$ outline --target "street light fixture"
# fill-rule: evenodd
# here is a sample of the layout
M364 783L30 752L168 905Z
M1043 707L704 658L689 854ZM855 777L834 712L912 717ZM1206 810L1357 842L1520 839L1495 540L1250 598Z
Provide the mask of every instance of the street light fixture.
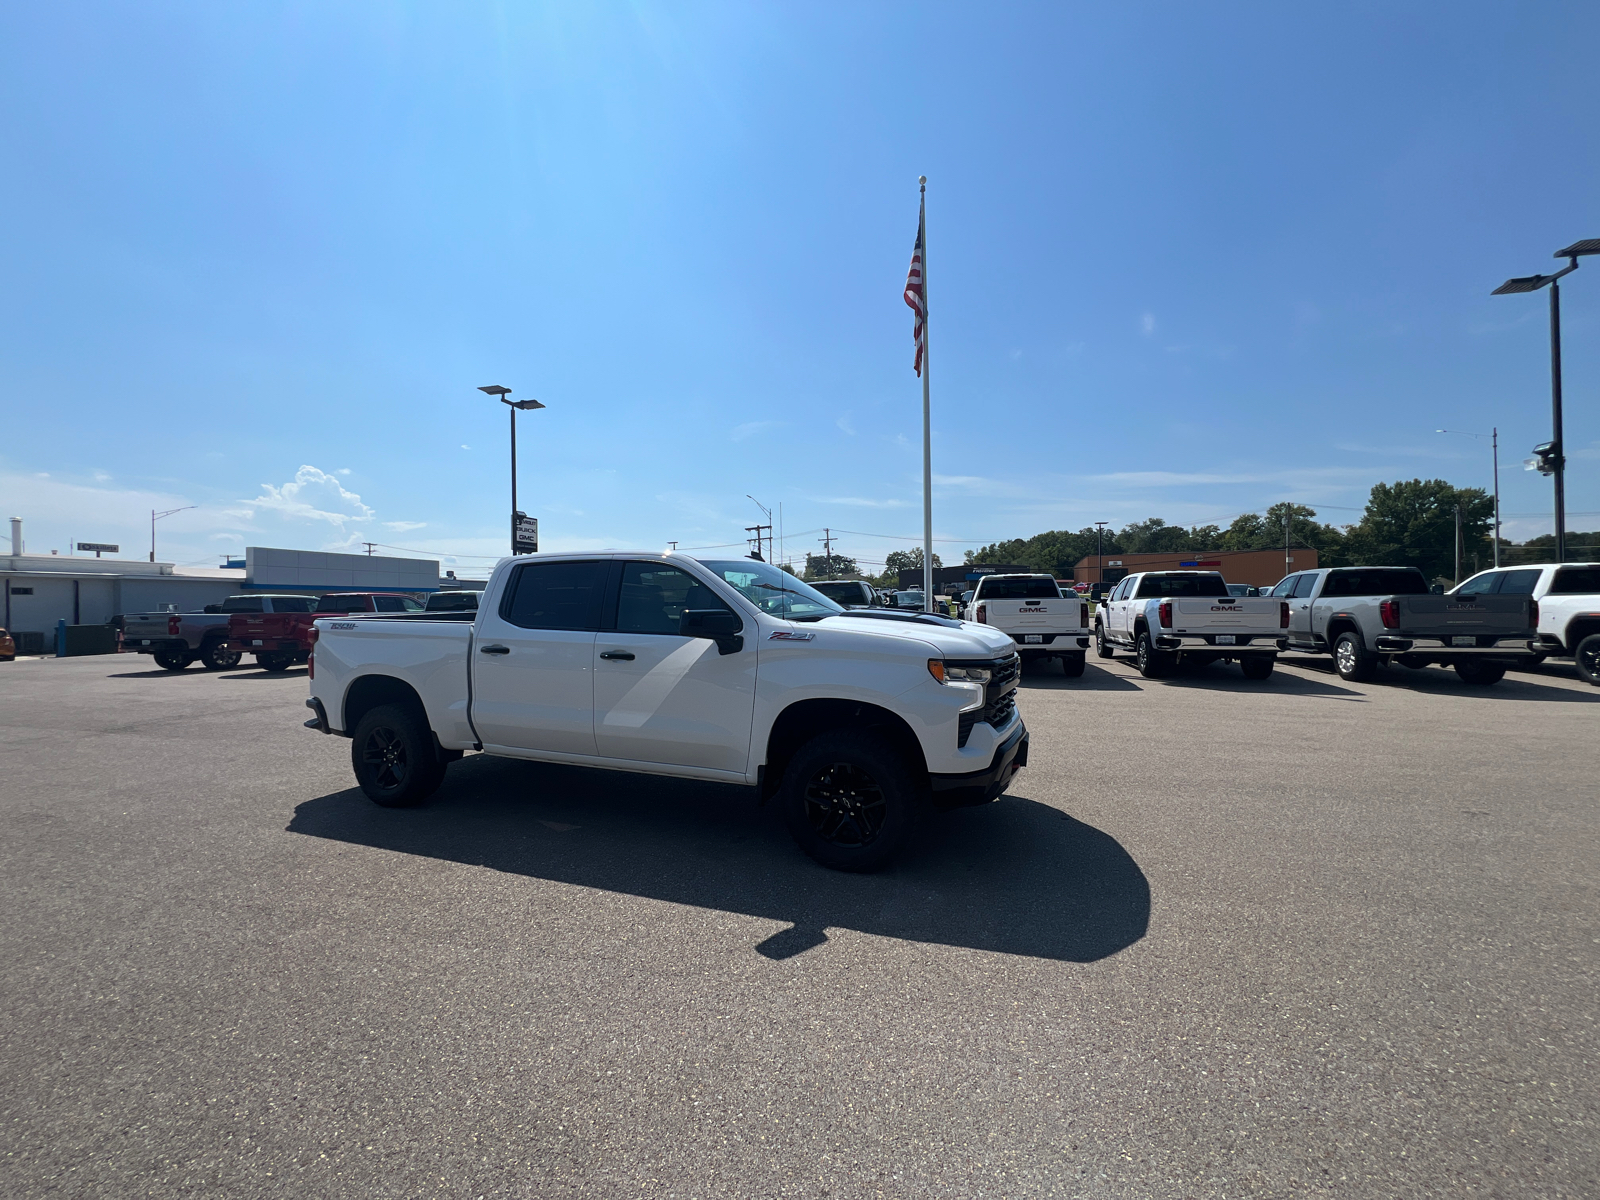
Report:
M544 404L535 399L513 401L507 398L511 394L512 389L497 385L480 386L478 390L497 398L510 409L511 496L512 504L512 555L520 554L519 525L525 515L518 509L517 498L516 424L517 410L525 411L546 408Z
M149 561L153 564L156 560L156 521L182 511L189 511L199 506L185 506L179 508L158 512L152 509L151 516L151 548Z
M1497 569L1500 565L1500 537L1501 523L1500 500L1498 482L1498 429L1494 426L1490 435L1456 430L1436 429L1436 433L1444 434L1448 433L1480 439L1488 438L1492 441L1494 498L1493 564Z
M1600 252L1600 239L1585 239L1556 252L1553 257L1569 259L1568 266L1550 275L1539 274L1509 279L1490 294L1496 295L1530 293L1548 286L1550 291L1552 417L1553 435L1547 461L1552 465L1556 560L1561 563L1565 560L1564 449L1563 435L1559 279L1578 268L1580 257Z

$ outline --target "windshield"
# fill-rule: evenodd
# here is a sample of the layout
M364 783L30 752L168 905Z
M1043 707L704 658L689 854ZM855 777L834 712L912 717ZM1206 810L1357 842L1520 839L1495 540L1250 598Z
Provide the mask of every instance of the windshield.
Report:
M753 560L709 561L702 559L702 565L716 574L766 613L777 617L793 619L814 619L843 612L842 607L793 575L770 564Z
M1060 598L1060 592L1053 578L1042 577L1024 578L991 578L980 581L978 589L980 600L1023 599L1037 599Z

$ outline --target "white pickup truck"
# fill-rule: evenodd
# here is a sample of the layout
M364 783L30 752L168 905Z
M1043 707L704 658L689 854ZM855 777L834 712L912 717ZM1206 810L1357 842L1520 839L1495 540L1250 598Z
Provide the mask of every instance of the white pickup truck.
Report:
M1067 676L1083 675L1090 633L1087 602L1075 596L1065 598L1053 576L1042 574L997 574L981 576L963 613L968 620L988 625L1011 637L1023 657L1059 658Z
M986 803L1000 796L1027 759L1028 734L1014 703L1020 664L1012 639L995 630L930 614L874 609L847 610L771 564L752 560L699 560L682 553L547 554L500 561L475 613L318 619L310 673L310 728L352 738L352 767L365 794L384 807L416 806L441 784L447 764L471 749L511 757L756 786L762 799L778 796L791 833L804 850L829 868L870 871L887 863L923 809Z
M1100 605L1095 620L1094 633L1098 656L1111 659L1117 649L1133 650L1140 673L1147 678L1159 677L1182 662L1203 664L1219 660L1236 660L1246 678L1260 680L1272 675L1281 637L1288 626L1288 605L1278 599L1234 597L1220 572L1172 571L1134 573L1121 580Z
M1529 647L1537 657L1572 657L1582 678L1600 687L1600 563L1545 564L1496 568L1473 576L1449 594L1453 596L1526 596L1533 600L1537 632Z

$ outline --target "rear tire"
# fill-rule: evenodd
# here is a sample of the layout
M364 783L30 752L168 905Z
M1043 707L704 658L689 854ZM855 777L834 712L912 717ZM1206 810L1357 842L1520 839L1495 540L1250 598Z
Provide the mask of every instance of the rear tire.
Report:
M876 871L887 865L899 849L926 800L925 788L902 754L885 740L868 732L837 730L818 735L794 754L785 771L781 791L783 811L790 833L802 850L820 864L835 870L858 872Z
M1600 634L1592 634L1579 641L1574 652L1574 659L1579 675L1593 686L1600 686Z
M1114 650L1107 640L1102 622L1096 622L1094 632L1096 655L1103 659L1110 659L1114 657Z
M1245 678L1251 680L1264 680L1270 677L1274 671L1275 663L1273 658L1262 655L1240 659L1240 667Z
M207 670L218 670L229 669L237 666L242 658L241 652L223 649L223 642L214 641L204 646L199 657Z
M278 673L286 671L294 664L294 654L286 652L256 654L257 664L264 670L270 673Z
M188 652L170 651L157 651L153 656L155 661L162 669L175 672L186 669L193 662L193 658Z
M1469 661L1460 661L1454 664L1454 668L1463 683L1475 686L1490 686L1500 681L1506 673L1506 667Z
M1339 635L1334 647L1334 658L1336 669L1341 678L1350 682L1364 682L1371 679L1376 670L1377 660L1365 647L1359 635L1353 632L1347 631Z
M1148 632L1141 632L1136 643L1136 663L1141 676L1150 679L1159 678L1168 673L1172 665L1171 655L1156 650Z
M1084 674L1086 666L1086 653L1081 653L1060 656L1064 674L1068 677L1079 677Z
M385 705L369 711L357 724L351 744L352 767L362 791L377 805L394 808L414 807L428 798L443 780L446 765L437 760L431 733L425 720L413 708L399 705Z

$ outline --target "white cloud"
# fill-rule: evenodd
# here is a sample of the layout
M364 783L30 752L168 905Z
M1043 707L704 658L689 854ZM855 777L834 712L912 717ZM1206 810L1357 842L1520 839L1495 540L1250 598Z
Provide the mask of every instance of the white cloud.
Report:
M848 415L843 415L838 418L835 425L843 432L851 436L855 436L857 432Z
M336 474L342 476L348 476L353 472L349 467L337 469Z
M336 476L309 465L301 465L293 480L280 486L262 483L263 495L244 502L258 509L274 510L287 517L308 521L325 521L343 531L347 522L371 520L375 514L374 510L362 502L359 495L344 488Z
M470 450L471 448L470 446L465 444L461 444L461 449L466 450Z
M412 530L424 528L427 524L423 522L400 521L382 522L384 527L394 531L403 533Z
M1144 336L1148 337L1153 336L1156 329L1156 320L1153 313L1147 312L1141 316L1141 328Z
M809 497L813 502L822 504L885 509L911 507L910 501L896 499L875 499L856 497Z
M782 422L771 420L763 420L743 423L735 427L730 434L731 439L735 441L741 441L772 428L780 426Z

